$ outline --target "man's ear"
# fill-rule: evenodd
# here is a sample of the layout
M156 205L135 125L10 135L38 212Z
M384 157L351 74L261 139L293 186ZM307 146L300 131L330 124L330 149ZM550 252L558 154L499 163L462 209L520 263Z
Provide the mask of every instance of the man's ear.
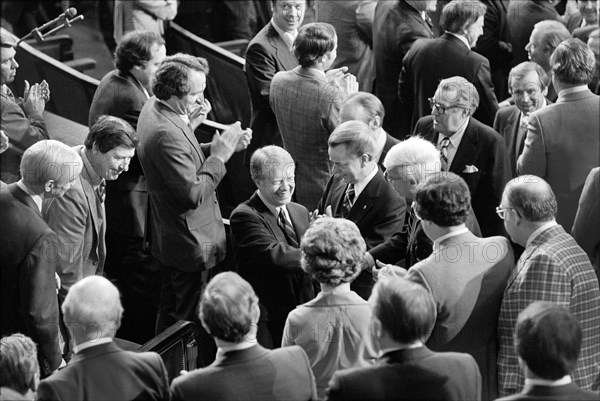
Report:
M546 86L543 90L542 88L542 93L544 96L545 97L547 96L548 92L548 86Z
M369 122L369 127L370 127L372 131L374 131L382 127L382 121L380 116L374 116Z
M52 189L55 185L55 181L53 180L48 180L44 185L44 192L47 193L51 192Z
M365 153L360 156L361 161L361 165L363 168L366 164L367 163L372 160L372 156L366 153Z

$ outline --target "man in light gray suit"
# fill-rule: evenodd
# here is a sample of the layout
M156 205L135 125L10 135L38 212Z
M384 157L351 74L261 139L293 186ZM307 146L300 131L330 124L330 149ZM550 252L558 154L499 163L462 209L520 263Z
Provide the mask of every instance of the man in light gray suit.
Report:
M557 222L568 229L572 227L582 189L590 170L600 164L600 97L592 93L587 86L593 77L595 66L595 58L590 48L578 39L567 39L558 45L551 57L551 62L553 73L553 83L559 95L556 103L533 113L529 121L528 130L523 153L519 159L517 165L519 175L529 174L539 176L548 182L556 196L558 204Z
M492 400L498 397L496 353L498 347L496 329L504 288L514 265L513 250L507 238L500 236L478 238L466 228L465 224L471 208L469 190L465 181L454 173L443 172L429 178L417 187L414 205L415 214L421 218L423 231L433 242L433 253L426 259L416 264L409 270L407 278L421 284L432 293L437 309L436 323L426 345L434 351L468 352L477 362L482 378L482 400Z

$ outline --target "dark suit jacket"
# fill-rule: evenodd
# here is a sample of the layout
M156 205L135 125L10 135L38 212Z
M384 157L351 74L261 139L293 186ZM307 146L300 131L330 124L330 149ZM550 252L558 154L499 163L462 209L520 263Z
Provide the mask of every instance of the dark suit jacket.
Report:
M403 121L412 120L412 128L419 118L430 115L431 111L428 99L434 95L439 83L443 79L458 76L464 77L475 86L480 98L479 106L473 116L484 124L491 126L498 108L498 104L491 79L490 66L488 60L481 55L471 50L458 38L451 34L445 32L441 37L431 40L418 40L411 48L403 60L399 84L400 109L403 114Z
M0 309L0 336L20 332L32 338L37 345L42 377L48 375L61 364L61 354L58 341L58 322L59 316L56 289L55 275L58 259L56 255L58 243L57 237L44 220L32 198L14 183L0 189Z
M372 49L373 33L373 19L378 0L347 0L343 1L317 0L315 4L315 21L329 23L334 26L338 40L337 56L331 68L348 67L348 72L356 76L359 86L359 90L372 93L375 76L374 58Z
M600 265L600 227L596 224L590 223L600 221L600 167L595 167L590 172L587 178L581 195L577 212L571 233L578 244L588 255L598 275Z
M597 401L600 397L600 393L596 392L587 391L580 388L574 383L569 384L555 387L556 386L544 386L536 385L526 386L522 392L517 394L498 399L497 401L549 401L572 400L582 401L585 400L593 400Z
M146 175L151 202L151 223L152 229L151 248L153 255L159 259L162 264L181 271L194 272L212 268L224 259L226 242L224 228L215 191L226 172L224 164L216 157L206 157L210 150L210 145L200 146L189 126L170 108L153 96L144 106L140 115L138 130L140 141L138 148L139 159Z
M376 94L383 104L386 112L384 120L384 127L393 137L402 138L410 133L410 115L408 121L402 121L400 118L398 92L398 80L402 66L402 60L414 42L420 38L433 38L434 36L430 25L421 17L420 13L403 0L395 1L379 1L376 8L373 30L373 52L375 60L376 78Z
M498 317L503 294L509 276L515 265L512 248L508 239L501 237L478 238L469 231L442 241L439 248L426 259L413 266L409 271L407 278L422 285L432 294L436 304L437 318L431 334L427 341L427 346L435 351L448 351L469 353L477 362L482 378L482 400L494 400L498 396L497 379L497 329Z
M234 252L239 273L251 284L259 298L261 310L261 321L276 320L285 321L288 313L297 306L314 298L314 291L311 279L302 269L300 265L300 249L289 246L283 232L277 222L277 218L262 201L256 192L249 200L239 205L232 213L230 221L233 238ZM289 215L298 240L300 240L309 225L309 211L301 205L292 202L286 206Z
M532 174L545 179L555 193L558 206L556 221L568 230L572 227L583 185L591 169L600 165L600 97L587 90L578 92L562 94L555 103L532 113L529 123L527 135L523 152L517 163L519 175Z
M109 231L116 231L129 236L143 237L146 228L147 208L139 205L147 205L148 197L145 179L137 153L130 162L128 171L122 172L117 180L107 182L105 205ZM89 120L90 128L101 115L110 115L124 119L136 129L140 113L147 99L142 86L130 73L123 73L118 70L113 70L103 77L95 93L90 107Z
M400 142L400 141L392 136L388 133L384 131L386 135L386 141L378 162L378 164L379 168L383 171L385 171L385 167L384 167L383 163L387 154L391 148L395 145Z
M511 0L507 9L507 18L510 28L511 40L513 55L512 66L528 60L528 54L525 47L529 41L530 35L536 23L545 20L559 20L559 15L550 1L528 0Z
M517 177L516 159L522 153L526 136L525 134L519 144L516 143L520 120L521 111L514 104L508 107L500 108L497 113L494 122L493 128L497 132L504 138L507 149L507 153L509 164L511 168L512 177Z
M500 204L504 187L510 178L510 168L504 139L494 130L471 117L449 170L465 179L471 192L472 206L480 226L482 234L485 238L492 235L505 235L503 223L495 213L495 208ZM420 119L413 133L420 134L426 139L437 145L439 133L433 131L433 116L428 116ZM478 171L473 173L464 172L466 166L475 166Z
M169 392L167 374L164 364L159 355L153 352L139 353L121 350L116 344L110 342L85 349L74 355L66 366L40 383L37 395L40 400L169 400Z
M269 350L257 345L247 349L227 352L219 356L210 366L196 370L173 380L171 387L172 400L209 400L213 401L238 400L255 400L259 401L280 400L316 400L317 396L314 378L308 358L303 349L298 346L285 347L273 350Z
M342 370L335 373L329 385L327 392L327 400L416 400L480 400L481 388L481 377L476 363L470 355L458 353L435 353L424 346L418 348L390 352L385 354L375 366Z
M358 227L367 245L367 249L376 260L389 260L398 256L395 251L384 244L392 235L402 230L404 222L406 207L406 202L385 179L380 169L360 194L349 213L344 217L354 222ZM327 206L331 205L332 212L334 217L342 217L342 205L347 183L336 174L330 178L319 204L319 213L324 214ZM363 271L359 277L353 282L353 289L364 298L368 298L373 283L370 271Z
M246 51L244 68L252 102L252 116L250 126L254 134L251 142L246 152L248 162L253 151L261 147L272 144L282 146L282 141L276 119L269 103L269 97L271 82L277 72L290 70L298 65L298 61L269 21L250 42Z

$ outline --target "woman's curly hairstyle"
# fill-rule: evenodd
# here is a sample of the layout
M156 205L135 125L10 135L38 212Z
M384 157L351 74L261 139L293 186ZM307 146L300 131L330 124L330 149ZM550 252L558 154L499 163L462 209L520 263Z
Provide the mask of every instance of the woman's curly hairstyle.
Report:
M341 218L324 217L313 222L302 238L300 247L302 252L301 263L303 270L310 274L318 281L323 284L334 287L344 283L352 282L360 273L363 258L366 251L366 245L357 226L351 221Z

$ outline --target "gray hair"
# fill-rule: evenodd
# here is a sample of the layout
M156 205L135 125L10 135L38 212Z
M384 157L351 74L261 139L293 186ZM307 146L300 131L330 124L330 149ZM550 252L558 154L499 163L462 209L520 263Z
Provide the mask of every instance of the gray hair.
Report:
M75 150L59 141L53 140L42 140L30 146L23 154L20 165L20 172L24 183L33 186L42 186L51 180L59 184L65 184L75 179L81 172L83 168L83 163L81 158Z
M417 184L425 180L428 174L439 172L441 170L440 159L440 153L432 143L418 136L413 136L393 146L388 152L383 163L387 170L398 167L405 168L407 173L411 172Z
M278 146L270 145L258 149L253 153L250 162L250 172L252 180L257 184L265 179L269 179L271 177L266 177L267 174L273 174L273 169L281 169L285 177L289 171L294 172L295 166L294 161L289 153L284 149Z

